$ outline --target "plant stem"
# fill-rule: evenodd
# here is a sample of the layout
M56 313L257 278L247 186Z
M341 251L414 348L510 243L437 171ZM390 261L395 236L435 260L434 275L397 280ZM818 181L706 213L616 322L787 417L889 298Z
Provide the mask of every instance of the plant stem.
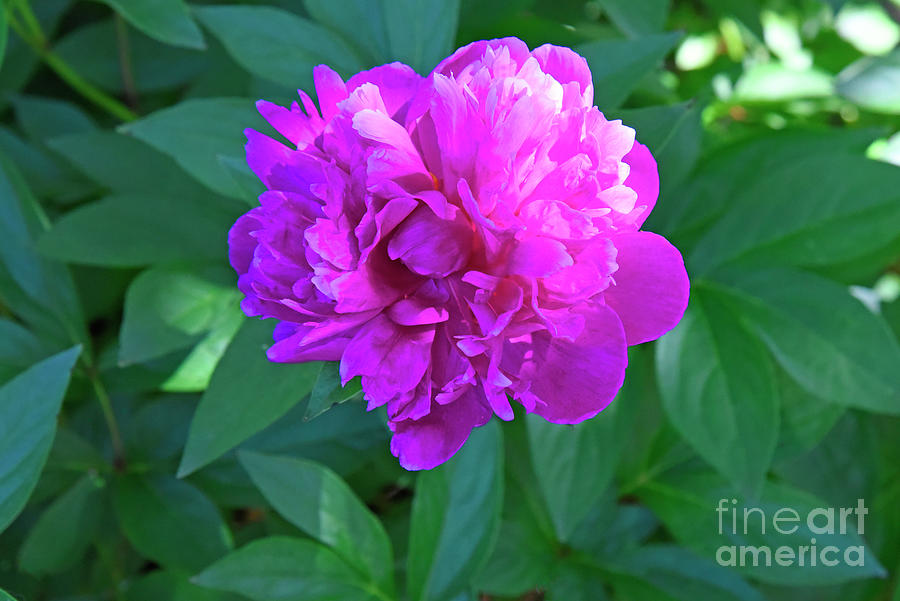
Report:
M38 22L26 0L18 0L12 4L11 8L17 7L26 27L24 28L14 19L10 19L10 25L17 33L55 73L77 92L88 100L122 121L135 121L139 116L123 104L90 83L74 70L48 47L47 40Z
M115 22L118 56L120 69L125 97L129 106L133 109L137 108L138 104L138 98L134 75L131 60L127 25L122 17L117 13L115 16Z
M100 403L102 412L109 431L113 448L114 457L113 464L116 470L124 469L125 463L124 446L122 440L118 423L113 410L110 398L95 366L93 362L89 363L85 360L85 369L94 389L96 395Z

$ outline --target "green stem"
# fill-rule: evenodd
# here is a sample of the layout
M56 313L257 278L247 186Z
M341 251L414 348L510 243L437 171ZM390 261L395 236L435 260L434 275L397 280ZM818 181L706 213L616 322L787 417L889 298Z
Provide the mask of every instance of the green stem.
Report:
M17 33L55 73L76 91L88 100L117 118L127 122L136 120L139 116L123 104L90 83L74 70L48 47L46 38L41 29L40 25L29 6L27 0L19 0L11 6L19 8L19 13L29 31L25 30L15 19L10 19L10 25Z
M96 368L93 363L88 363L85 359L85 370L91 382L101 407L110 435L113 448L114 457L113 464L115 469L120 470L124 468L125 464L125 458L124 447L117 420L113 410L110 398Z

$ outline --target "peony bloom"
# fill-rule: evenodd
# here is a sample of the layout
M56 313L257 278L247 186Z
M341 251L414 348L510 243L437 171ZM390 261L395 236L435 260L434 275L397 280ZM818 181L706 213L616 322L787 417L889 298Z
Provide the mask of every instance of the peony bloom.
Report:
M610 403L623 383L628 346L656 339L678 323L687 305L689 285L681 254L662 237L639 229L656 202L659 186L656 163L647 148L635 141L635 131L592 107L593 87L587 61L567 48L545 45L533 51L516 38L471 43L440 63L427 78L398 62L356 74L346 82L324 64L313 71L319 110L306 93L288 109L260 100L258 110L291 145L247 129L247 163L267 187L258 206L237 220L229 235L231 263L238 273L247 315L279 319L267 357L277 362L339 361L343 383L360 375L369 410L386 404L392 436L391 449L406 469L429 469L447 460L462 446L473 428L485 424L493 414L507 421L513 417L511 399L552 422L571 425L594 416Z

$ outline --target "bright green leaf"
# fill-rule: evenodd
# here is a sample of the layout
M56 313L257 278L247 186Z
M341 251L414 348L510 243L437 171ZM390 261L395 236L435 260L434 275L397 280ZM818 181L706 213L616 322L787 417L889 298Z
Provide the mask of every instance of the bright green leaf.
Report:
M164 43L202 50L205 46L202 35L192 18L187 4L182 0L101 0L146 34Z
M56 420L70 377L70 372L81 351L81 347L74 347L42 361L0 387L0 533L4 530L22 510L36 483L50 451L57 426Z
M237 593L255 601L376 601L387 601L386 597L379 597L369 590L356 573L330 549L310 540L284 537L270 537L256 540L226 556L192 579L194 583L207 588Z
M263 6L210 6L197 8L196 12L199 19L222 43L235 60L250 72L289 88L311 89L313 67L324 62L347 78L365 66L353 50L343 40L324 28L285 10Z
M456 36L459 14L459 0L388 0L384 2L384 18L391 58L412 66L419 73L426 74L434 68L440 60L452 53Z
M868 310L841 285L811 274L784 269L765 270L721 275L719 281L725 286L720 289L738 304L743 319L766 344L782 366L803 388L832 403L886 414L900 414L900 346L883 319Z
M364 574L387 594L393 592L393 556L390 542L380 522L358 498L345 482L332 471L311 461L243 451L239 455L242 464L267 500L283 517L314 538L328 546L351 566Z
M106 483L89 474L84 476L71 488L55 500L41 516L30 532L19 552L19 565L23 571L37 576L59 573L74 565L82 558L103 518L105 501L103 488Z
M271 343L271 335L274 324L257 320L246 320L219 363L201 400L191 424L191 429L179 470L179 476L186 476L212 461L272 423L303 399L313 387L319 363L280 364L269 361L266 356L266 349Z
M594 101L601 111L610 111L618 107L645 76L658 67L664 58L675 45L681 36L677 33L668 33L641 37L635 40L604 40L585 43L574 49L586 59L591 69L594 86Z
M190 484L167 475L125 475L114 480L114 505L123 531L130 542L142 555L166 567L178 568L196 572L226 554L233 545L230 531L213 503L199 490Z
M419 475L412 510L407 568L407 587L410 599L414 601L449 601L466 588L469 581L486 562L495 543L500 523L500 512L503 500L503 464L501 431L495 421L474 430L465 445L444 465Z
M739 322L738 316L720 297L695 283L690 305L681 323L657 344L657 368L663 404L670 421L692 447L708 462L739 488L752 496L760 488L771 463L778 437L780 408L774 370L765 346Z
M121 365L145 361L191 345L199 341L200 337L214 328L223 318L229 316L229 309L237 306L240 296L234 286L214 283L191 270L163 267L157 267L142 272L130 285L125 299L124 314L120 335L119 360Z
M884 56L862 58L849 66L838 75L837 84L837 92L866 110L892 114L900 114L900 50L896 50Z
M265 130L264 122L257 113L252 100L225 98L205 98L185 101L154 113L140 120L120 127L120 131L134 136L173 158L189 174L212 190L230 197L241 199L245 193L219 161L219 156L244 157L244 130L249 127Z

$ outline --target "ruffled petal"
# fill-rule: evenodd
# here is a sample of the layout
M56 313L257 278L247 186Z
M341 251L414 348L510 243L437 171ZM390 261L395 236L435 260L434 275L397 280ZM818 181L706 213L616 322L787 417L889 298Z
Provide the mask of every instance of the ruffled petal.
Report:
M660 184L657 163L647 147L635 141L630 151L623 157L623 162L629 165L630 171L624 185L634 190L637 196L635 204L634 219L633 223L635 228L640 228L653 209L658 198Z
M468 387L467 391L453 401L445 405L432 403L431 411L419 420L407 420L390 423L394 434L391 443L391 451L406 470L426 470L431 469L445 462L459 450L468 438L473 428L481 426L488 422L492 414L476 387Z
M690 284L681 253L663 237L650 232L634 232L616 235L612 239L618 251L616 261L619 269L612 275L615 282L604 293L604 300L618 315L624 326L628 344L632 345L657 339L675 326L681 319L688 304Z

